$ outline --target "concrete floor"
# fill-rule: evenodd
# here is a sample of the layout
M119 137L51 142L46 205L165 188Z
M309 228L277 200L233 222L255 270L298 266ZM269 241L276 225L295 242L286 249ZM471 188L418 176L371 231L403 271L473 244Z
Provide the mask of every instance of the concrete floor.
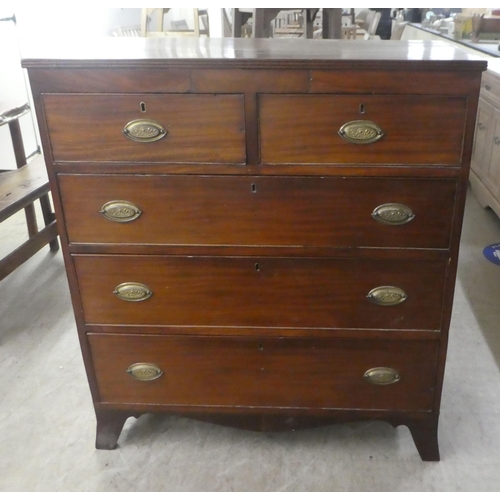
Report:
M61 253L53 254L45 249L0 283L0 491L499 491L500 484L500 268L487 261L481 252L486 245L500 242L500 221L491 211L482 209L469 194L462 243L439 430L441 463L421 462L406 426L393 429L389 424L374 422L331 426L291 433L263 434L237 430L180 418L148 415L128 420L115 451L94 450L95 419L78 344ZM0 225L0 256L4 256L24 233L22 214Z

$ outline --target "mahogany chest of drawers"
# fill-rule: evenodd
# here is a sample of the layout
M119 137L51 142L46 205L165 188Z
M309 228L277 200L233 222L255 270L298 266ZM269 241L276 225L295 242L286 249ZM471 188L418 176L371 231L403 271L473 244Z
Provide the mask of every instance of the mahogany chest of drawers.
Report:
M28 70L54 198L80 341L97 417L97 448L114 448L126 418L148 412L168 412L254 430L294 429L306 426L361 419L377 419L408 426L423 460L439 460L437 426L474 124L483 62L437 42L353 42L294 40L205 39L111 39L77 53L71 46L40 52L22 60Z

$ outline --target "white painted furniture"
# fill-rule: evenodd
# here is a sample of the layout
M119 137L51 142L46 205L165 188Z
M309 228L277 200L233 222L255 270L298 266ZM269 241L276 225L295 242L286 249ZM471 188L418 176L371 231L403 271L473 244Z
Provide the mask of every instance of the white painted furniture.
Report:
M484 208L490 207L500 218L500 73L495 71L495 64L491 63L493 68L483 74L476 126L473 154L471 164L470 181L473 194Z

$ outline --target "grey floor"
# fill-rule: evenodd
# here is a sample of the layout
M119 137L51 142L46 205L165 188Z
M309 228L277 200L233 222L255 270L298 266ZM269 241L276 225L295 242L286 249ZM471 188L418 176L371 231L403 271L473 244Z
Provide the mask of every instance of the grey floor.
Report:
M500 268L483 258L482 250L488 244L500 242L500 221L490 210L483 210L469 193L467 205L441 413L439 437L442 460L438 463L425 463L420 460L406 427L393 428L387 424L376 422L332 426L292 433L263 434L237 430L180 418L148 415L127 421L116 451L98 451L94 449L95 420L78 344L61 254L53 254L45 249L0 283L0 491L499 491L500 487ZM0 256L4 256L24 233L23 217L16 217L0 225Z

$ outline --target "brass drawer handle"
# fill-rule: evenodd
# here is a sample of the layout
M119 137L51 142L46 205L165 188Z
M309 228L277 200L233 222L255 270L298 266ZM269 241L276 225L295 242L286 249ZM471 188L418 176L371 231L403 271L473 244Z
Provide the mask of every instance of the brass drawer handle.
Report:
M100 213L107 219L112 221L121 223L126 222L130 222L137 219L142 213L140 209L134 204L128 201L122 200L114 200L106 203L101 207Z
M150 120L138 119L130 122L125 126L123 132L125 136L132 140L145 143L158 141L167 135L167 132L161 124Z
M134 363L125 371L135 379L141 381L152 381L157 379L163 375L163 371L156 365L152 363Z
M150 298L153 294L150 288L144 284L132 282L126 282L117 286L113 292L116 296L122 300L130 302L138 302L146 300Z
M365 372L364 377L366 381L372 384L377 385L389 385L397 382L400 380L400 376L397 370L391 368L385 367L376 367L370 369Z
M405 205L396 203L386 203L375 208L372 214L372 217L379 222L388 225L402 225L407 223L414 219L415 215L409 207Z
M367 120L356 120L345 123L338 132L341 137L348 142L355 144L368 144L373 143L379 140L383 137L384 133L380 127L374 122Z
M397 305L403 302L407 299L406 293L400 288L393 286L381 286L373 289L367 294L367 299L374 303L378 305L385 306L392 306Z

